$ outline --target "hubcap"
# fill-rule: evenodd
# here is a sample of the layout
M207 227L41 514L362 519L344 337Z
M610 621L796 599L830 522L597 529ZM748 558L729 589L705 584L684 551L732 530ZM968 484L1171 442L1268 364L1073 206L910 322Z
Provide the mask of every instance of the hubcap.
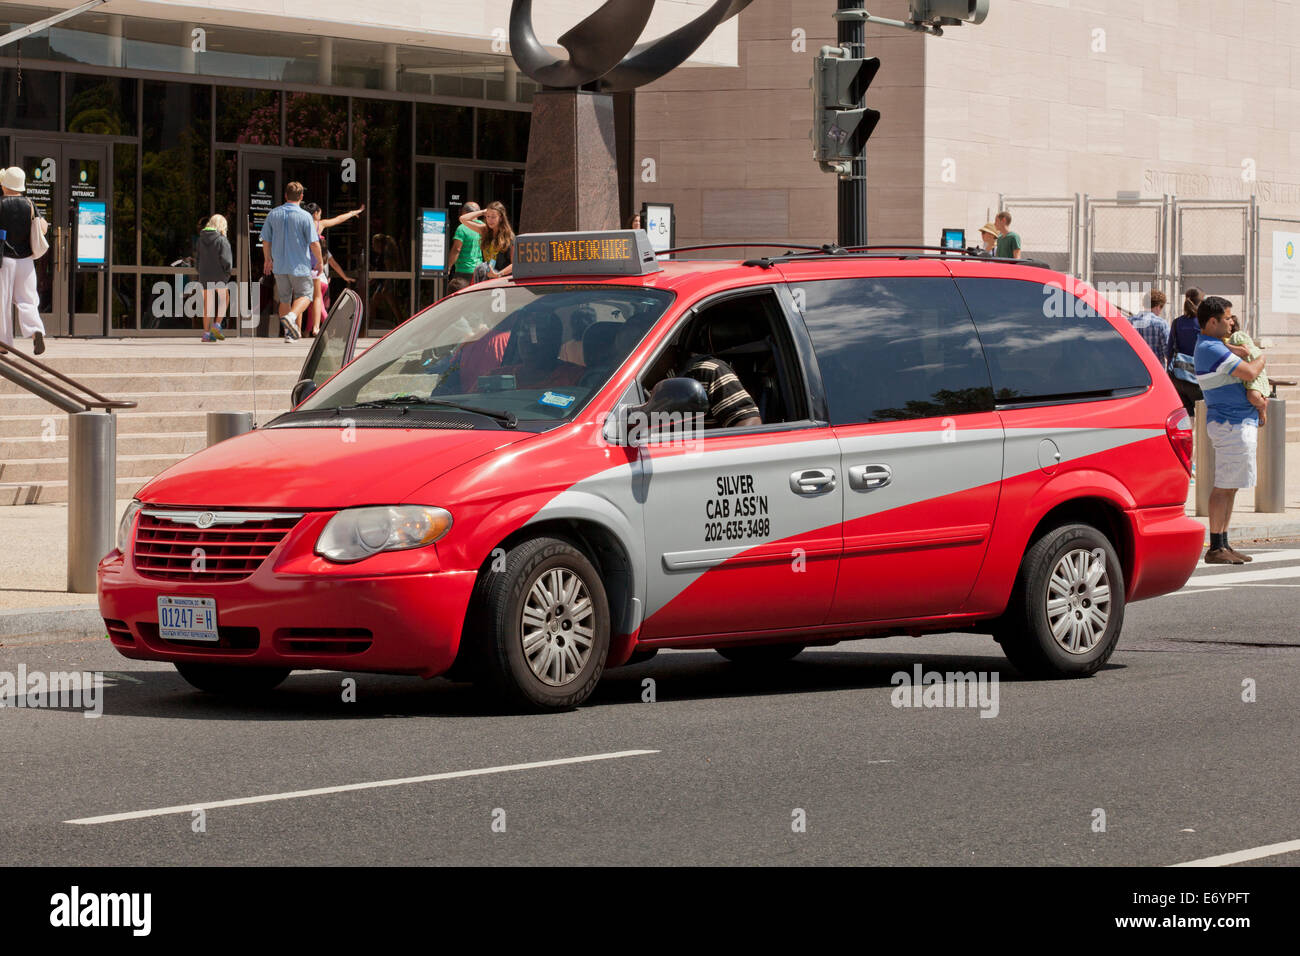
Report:
M551 686L562 686L576 680L590 657L594 642L594 610L588 591L580 578L567 568L553 568L543 572L531 587L524 605L521 622L521 636L523 652L531 670L540 680Z
M1051 632L1057 644L1069 653L1079 655L1089 653L1102 639L1108 625L1110 610L1110 591L1104 551L1076 549L1063 555L1056 564L1048 583L1047 617Z

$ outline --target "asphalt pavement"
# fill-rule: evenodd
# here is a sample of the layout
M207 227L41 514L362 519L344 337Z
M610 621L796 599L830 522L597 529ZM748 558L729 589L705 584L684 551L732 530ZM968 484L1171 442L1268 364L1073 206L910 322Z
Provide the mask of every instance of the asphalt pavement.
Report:
M0 847L8 864L116 865L127 864L569 864L1166 865L1193 861L1279 866L1300 864L1299 788L1300 544L1256 550L1250 567L1201 568L1182 592L1130 606L1121 645L1107 667L1090 679L1058 682L1022 680L989 637L963 635L860 641L809 651L774 669L746 670L708 651L667 651L645 664L609 672L589 704L569 714L507 717L490 711L467 684L331 672L296 673L265 701L244 704L195 692L167 665L127 661L98 632L79 629L0 639L0 673L103 670L102 717L86 718L80 709L1 709ZM901 707L895 674L973 672L987 676L985 706Z

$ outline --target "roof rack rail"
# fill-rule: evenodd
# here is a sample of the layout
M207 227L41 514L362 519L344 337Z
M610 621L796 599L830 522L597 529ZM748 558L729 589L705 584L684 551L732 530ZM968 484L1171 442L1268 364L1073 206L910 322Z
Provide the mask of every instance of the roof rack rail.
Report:
M659 255L673 254L685 252L732 248L774 248L815 252L827 252L828 246L817 246L786 243L762 242L731 242L729 243L721 243L670 248L659 253Z
M872 256L884 258L905 258L914 253L937 254L937 257L952 257L1041 268L1052 268L1045 262L1036 259L987 256L971 249L940 246L893 244L882 244L845 247L832 243L817 246L789 243L757 242L733 242L671 248L660 253L660 255L697 251L736 248L761 248L784 249L786 253L747 260L742 264L771 268L776 261L817 256Z

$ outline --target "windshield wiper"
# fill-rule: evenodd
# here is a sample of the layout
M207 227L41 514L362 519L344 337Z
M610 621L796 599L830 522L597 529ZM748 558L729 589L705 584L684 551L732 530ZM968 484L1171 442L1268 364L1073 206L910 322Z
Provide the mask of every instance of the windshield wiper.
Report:
M399 406L428 405L448 407L492 418L503 423L506 427L513 428L517 426L517 417L512 413L493 410L439 399L425 398L409 395L403 395L384 399L374 400L339 407L339 410L359 408L379 408Z

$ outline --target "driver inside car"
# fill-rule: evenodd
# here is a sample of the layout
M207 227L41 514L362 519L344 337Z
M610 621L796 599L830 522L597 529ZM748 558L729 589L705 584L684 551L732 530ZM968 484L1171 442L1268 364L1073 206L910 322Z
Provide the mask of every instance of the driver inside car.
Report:
M544 388L576 385L584 372L583 366L564 361L558 357L563 338L563 323L559 316L552 312L527 315L517 325L514 335L519 363L499 368L495 375L514 375L516 389Z
M681 344L670 346L670 366L666 377L692 377L703 384L709 399L709 408L705 415L704 423L705 429L744 427L763 424L759 409L750 393L729 364L713 355L712 331L707 325L703 331L703 343L707 350L706 354L695 354L686 359L687 353ZM673 371L681 366L681 372Z

